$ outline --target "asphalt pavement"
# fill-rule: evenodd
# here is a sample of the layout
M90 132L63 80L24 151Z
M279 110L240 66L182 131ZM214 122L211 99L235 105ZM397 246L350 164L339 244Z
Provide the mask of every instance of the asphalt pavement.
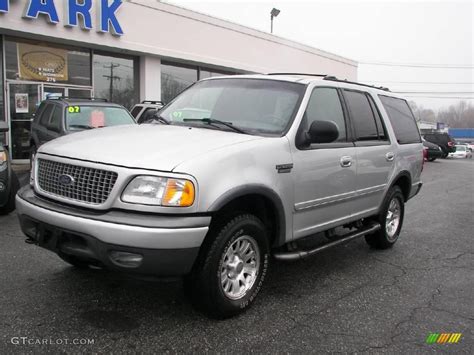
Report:
M400 239L392 250L378 251L369 249L363 238L329 250L304 261L289 263L273 262L266 282L256 302L250 310L237 318L221 321L212 320L195 311L183 294L182 282L131 279L102 270L77 270L61 261L55 254L25 243L15 213L0 218L0 353L131 352L168 353L323 353L327 352L407 354L441 352L473 354L474 347L474 160L455 160L449 159L425 164L423 175L424 186L420 194L406 205L405 220ZM429 333L463 333L456 344L426 344Z

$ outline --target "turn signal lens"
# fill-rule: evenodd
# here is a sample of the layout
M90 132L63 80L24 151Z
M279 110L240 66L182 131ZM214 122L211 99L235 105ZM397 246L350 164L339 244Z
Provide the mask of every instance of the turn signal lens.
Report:
M166 206L185 207L191 206L194 202L195 194L194 186L192 182L188 180L176 179L168 179L165 193L162 201L162 205Z

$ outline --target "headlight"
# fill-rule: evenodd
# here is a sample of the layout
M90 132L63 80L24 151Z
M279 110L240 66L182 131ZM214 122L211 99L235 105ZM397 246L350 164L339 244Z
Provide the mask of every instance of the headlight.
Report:
M152 176L138 176L129 183L122 194L122 201L132 203L150 205L157 205L175 207L187 207L192 205L194 201L195 195L194 185L191 181L184 179L167 178Z
M3 152L0 152L0 165L3 165L7 160L7 156L5 151L1 151Z

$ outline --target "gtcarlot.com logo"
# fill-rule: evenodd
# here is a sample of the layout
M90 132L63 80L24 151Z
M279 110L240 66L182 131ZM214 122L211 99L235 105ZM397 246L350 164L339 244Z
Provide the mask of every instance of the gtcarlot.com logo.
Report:
M75 338L71 339L67 338L43 338L21 337L12 337L10 341L15 345L94 345L94 339L82 338Z

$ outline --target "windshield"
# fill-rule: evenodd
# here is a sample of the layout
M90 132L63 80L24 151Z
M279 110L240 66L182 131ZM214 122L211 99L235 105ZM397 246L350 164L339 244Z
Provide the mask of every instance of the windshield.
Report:
M459 151L466 151L466 147L464 146L458 145L457 147L456 145L456 150Z
M200 125L205 124L195 120L207 119L223 121L250 134L258 134L281 135L289 125L294 117L305 90L306 86L302 84L264 79L217 79L198 82L180 95L164 109L159 115L172 124ZM222 125L218 125L220 129L230 129ZM186 121L194 118L192 122Z
M66 108L66 126L68 130L79 130L121 125L134 124L135 122L131 116L125 108L117 107L78 105L73 105Z

